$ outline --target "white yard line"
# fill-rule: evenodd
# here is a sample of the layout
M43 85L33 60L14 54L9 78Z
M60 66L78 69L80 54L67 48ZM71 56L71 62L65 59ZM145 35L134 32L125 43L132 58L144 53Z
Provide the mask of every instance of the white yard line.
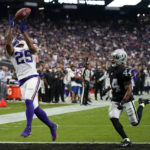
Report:
M91 127L89 128L94 127L103 127L101 128L106 127L112 127L111 123L110 125L61 125L61 127L67 127L71 128L70 127L80 128L83 127L81 128L87 127ZM45 128L45 125L32 125L32 127L37 128ZM0 127L0 130L9 130L9 127L7 126L2 126L4 127ZM145 128L149 128L150 126L150 125L140 125L140 127ZM13 125L13 128L18 128L22 126L20 125L21 126L18 125ZM129 127L133 127L130 125L125 125L123 126L128 128Z
M78 105L65 106L59 107L54 108L44 109L46 112L48 116L60 115L63 114L72 112L76 112L81 111L88 110L96 108L108 106L110 103L110 101L94 101L90 104L92 105L83 106L85 105L76 104ZM17 122L26 120L25 113L26 112L19 112L17 113L13 113L4 115L0 115L0 124L4 124L9 123ZM144 98L148 98L150 96L146 94L145 94L141 96L134 96L136 100L140 97ZM92 95L92 99L95 99L93 98L94 96ZM37 118L35 115L34 118Z
M6 141L2 141L4 142L0 142L0 144L21 144L25 145L32 144L47 144L51 145L66 144L74 144L72 145L77 144L77 145L80 144L86 144L91 145L100 144L98 145L105 144L109 144L107 145L116 144L120 143L118 142L53 142L55 143L49 142L20 142L10 141L12 142ZM150 143L148 142L133 142L133 144L141 145L145 144L143 145L147 144L145 145L150 145Z
M80 111L93 109L96 108L108 106L111 103L108 101L103 101L99 102L92 102L91 105L87 105L87 106L77 104L77 105L66 106L53 108L45 109L44 109L48 116L58 115L67 113ZM4 124L9 123L17 122L26 120L25 112L20 112L16 113L13 113L4 115L0 115L0 124ZM34 114L34 118L38 118L35 116Z

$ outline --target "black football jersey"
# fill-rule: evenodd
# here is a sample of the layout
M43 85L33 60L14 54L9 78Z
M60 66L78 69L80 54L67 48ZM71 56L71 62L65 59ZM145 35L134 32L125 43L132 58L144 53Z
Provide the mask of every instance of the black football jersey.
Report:
M122 66L118 66L120 67L110 67L108 70L109 75L110 79L111 86L112 90L112 101L120 102L123 98L126 92L125 87L124 89L125 85L127 85L131 84L131 71L128 67ZM132 95L129 101L132 100L133 100L133 96Z
M100 72L97 71L94 75L94 79L95 79L97 83L99 79L104 75L104 71L100 71ZM100 81L103 82L105 80Z

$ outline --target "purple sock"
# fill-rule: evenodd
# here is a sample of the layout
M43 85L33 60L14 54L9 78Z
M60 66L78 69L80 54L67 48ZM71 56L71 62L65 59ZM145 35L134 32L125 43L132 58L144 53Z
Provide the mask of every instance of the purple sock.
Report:
M34 113L34 109L33 102L32 100L25 100L26 106L26 112L27 126L29 128L31 128L33 117Z
M39 119L43 122L49 127L51 127L53 124L50 120L47 115L44 111L45 110L43 110L38 106L34 111L34 112Z

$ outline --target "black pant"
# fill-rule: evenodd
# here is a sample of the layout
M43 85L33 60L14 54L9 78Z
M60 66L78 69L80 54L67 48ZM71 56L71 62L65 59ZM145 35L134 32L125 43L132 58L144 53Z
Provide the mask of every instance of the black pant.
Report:
M100 98L102 99L103 94L103 90L104 84L102 83L96 83L95 86L95 98L97 101L97 95L99 89L100 91Z
M144 83L145 81L144 80L140 80L140 94L143 94Z
M43 101L41 102L46 102L45 94L43 94L41 89L40 87L38 94L39 92L38 97L39 102L41 100Z
M89 82L87 81L85 81L85 85L86 85L84 88L83 102L82 104L86 105L87 103L88 105L87 101L88 101L89 87Z
M59 89L60 88L59 90L59 94L61 98L62 102L64 102L64 83L63 83L60 81Z
M51 92L49 87L48 89L45 85L45 100L42 101L47 102L51 102Z
M138 79L135 84L133 91L134 96L135 95L138 95L139 94L140 86L140 80Z
M60 90L58 86L56 85L58 84L53 83L55 84L51 85L51 100L52 102L55 97L55 101L53 102L58 103L59 99L59 90Z

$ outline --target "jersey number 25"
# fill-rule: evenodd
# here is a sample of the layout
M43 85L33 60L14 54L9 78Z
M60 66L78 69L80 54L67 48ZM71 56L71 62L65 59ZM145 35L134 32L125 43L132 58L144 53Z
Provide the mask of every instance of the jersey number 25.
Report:
M33 62L33 59L31 54L30 54L29 50L24 50L26 51L16 52L15 51L15 56L18 66L20 64Z

